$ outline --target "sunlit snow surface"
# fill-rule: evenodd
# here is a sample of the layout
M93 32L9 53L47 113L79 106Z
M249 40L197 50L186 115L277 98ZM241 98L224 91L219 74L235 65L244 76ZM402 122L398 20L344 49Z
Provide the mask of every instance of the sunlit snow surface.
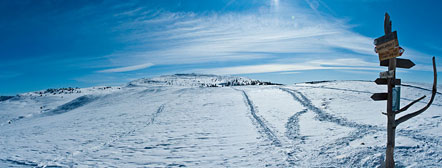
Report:
M155 79L164 83L136 81L121 87L100 87L77 89L72 93L29 93L0 102L0 167L48 167L52 166L67 167L375 167L380 165L385 151L386 135L386 117L380 113L386 111L386 101L375 102L370 99L372 93L386 91L386 86L377 86L374 82L360 81L336 81L311 84L300 84L281 86L253 86L207 87L196 83L225 82L236 78L191 75L193 76L175 76ZM396 142L395 159L399 167L442 167L442 129L440 125L442 118L442 96L438 93L434 104L424 113L398 126ZM414 87L402 86L401 106L423 95L430 96L430 91ZM423 107L428 99L416 104L410 111ZM409 85L430 89L432 85L418 84ZM249 81L242 78L236 81Z

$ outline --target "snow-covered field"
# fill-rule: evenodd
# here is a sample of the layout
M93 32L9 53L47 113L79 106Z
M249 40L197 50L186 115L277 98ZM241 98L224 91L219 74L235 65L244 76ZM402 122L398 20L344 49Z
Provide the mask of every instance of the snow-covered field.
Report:
M132 81L127 85L119 87L100 87L42 91L23 94L0 102L0 167L376 167L380 165L385 151L386 135L386 117L380 113L386 111L386 101L375 102L370 99L372 93L386 91L386 86L377 86L374 82L362 81L334 81L311 84L277 85L260 85L264 83L244 78L189 74L185 74ZM442 129L440 125L442 118L442 95L438 93L433 105L424 113L400 125L397 130L395 157L398 167L442 167ZM430 85L409 83L410 86L402 86L402 106L423 95L430 95ZM425 106L427 98L410 110ZM228 87L222 87L231 82Z

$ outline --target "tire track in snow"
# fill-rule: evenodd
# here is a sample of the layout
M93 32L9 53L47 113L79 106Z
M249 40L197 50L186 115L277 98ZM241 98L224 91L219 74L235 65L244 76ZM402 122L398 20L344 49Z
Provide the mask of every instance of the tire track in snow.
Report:
M281 142L271 129L266 125L263 121L256 113L257 110L256 109L252 102L249 98L245 91L232 88L233 89L242 92L246 105L249 107L251 115L259 126L270 141L272 141L272 145L274 145L278 147L282 147Z

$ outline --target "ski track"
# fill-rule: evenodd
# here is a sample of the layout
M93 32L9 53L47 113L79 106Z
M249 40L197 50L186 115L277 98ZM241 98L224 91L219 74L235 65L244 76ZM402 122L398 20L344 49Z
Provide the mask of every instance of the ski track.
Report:
M276 146L277 147L282 147L281 142L278 138L273 132L263 121L256 113L256 111L255 106L254 106L252 101L249 98L245 91L236 89L233 89L242 92L243 96L245 100L246 105L250 108L250 112L252 116L256 122L262 130L262 131L271 142L272 140L272 144Z
M323 86L298 86L294 85L297 87L304 87L320 89L324 89L335 90L351 92L357 93L374 94L373 92L363 91L356 90L350 89L346 89L338 88ZM405 87L409 87L424 90L432 92L431 91L431 90L426 89L418 87L416 87L405 85ZM402 98L399 99L409 101L411 102L415 100L411 99L410 99L402 97ZM432 105L440 107L442 107L442 104L438 104L434 102L433 101ZM424 102L420 101L416 103L425 104L426 106L427 102ZM441 93L436 93L439 94ZM404 86L403 84L402 86Z
M379 130L384 130L378 126L374 126L366 124L359 124L355 122L348 121L347 119L341 118L325 112L319 108L313 105L309 99L300 92L298 91L285 88L279 88L282 90L292 95L295 100L299 102L308 109L312 111L316 114L316 118L320 121L326 121L331 122L337 124L341 126L355 128L361 128ZM296 95L298 94L299 96Z
M0 161L2 161L4 163L9 164L7 163L11 164L24 167L39 167L37 163L29 161L24 161L9 159L0 159Z
M286 124L287 131L285 133L288 138L292 140L305 139L305 137L304 137L299 134L300 130L299 121L299 116L307 112L309 110L305 109L301 111L296 113L292 116L291 116Z
M292 89L284 88L279 88L282 90L292 95L295 100L299 102L308 109L312 111L316 114L316 119L323 122L331 122L345 127L356 128L356 131L351 132L349 136L344 137L338 139L334 142L326 144L320 147L319 152L316 153L317 158L318 157L326 153L326 157L330 157L329 155L334 153L337 149L348 146L349 142L362 138L366 135L375 133L381 131L385 131L385 128L380 127L366 124L360 124L353 122L351 122L343 118L337 117L327 113L319 108L315 107L307 97L300 92ZM336 160L331 160L330 165L357 165L365 156L369 155L373 156L374 154L383 152L384 148L382 147L374 147L376 148L366 149L358 152L351 156L345 157L345 159ZM408 137L418 141L422 142L431 147L435 147L441 144L440 140L437 138L426 136L420 134L415 130L397 130L397 135ZM375 163L380 158L373 157L369 159L371 160L366 160L361 166L365 165L371 167L367 165L376 166L369 163ZM365 93L362 91L343 89L338 90L353 91L351 92ZM334 89L332 88L323 88L326 89ZM302 113L303 111L297 113ZM295 117L296 113L293 117Z
M286 129L285 136L294 142L295 142L290 152L287 153L288 157L287 158L287 162L289 163L290 167L300 167L299 163L302 161L302 158L297 155L298 154L304 152L305 152L305 150L301 148L300 144L307 138L305 137L300 135L300 133L299 116L307 112L309 110L305 109L303 110L298 112L291 116L288 120L286 124Z
M401 84L401 86L413 88L419 89L431 92L433 90L429 89L428 89L417 86L405 84ZM436 92L436 94L442 95L442 93L440 92Z
M0 166L15 167L24 167L41 168L63 168L63 166L55 165L40 165L39 163L27 160L23 160L7 159L0 159L0 161L7 165L4 165L0 164Z
M305 113L309 110L313 111L316 115L316 119L322 122L331 122L344 127L356 128L356 131L351 132L348 136L339 139L333 142L320 146L320 149L313 151L312 160L322 157L327 157L323 160L328 160L330 161L328 165L340 165L344 164L349 165L359 163L368 155L373 155L380 150L364 150L357 153L356 156L349 156L339 160L329 160L330 155L335 153L336 149L342 148L348 146L349 142L362 138L366 135L379 131L386 130L379 127L366 124L360 124L353 122L351 122L343 118L337 117L327 113L313 105L309 99L300 92L283 88L280 89L292 95L294 99L302 104L306 109L303 110L296 113L290 117L286 124L287 132L284 134L295 143L287 154L287 158L286 160L290 167L297 167L302 160L297 154L299 153L306 152L298 145L307 143L305 138L299 134L299 116ZM282 147L281 141L257 114L257 109L245 91L236 89L235 90L242 92L246 105L249 106L251 115L262 130L267 138L273 142L271 143L277 147ZM374 163L371 161L367 161L364 164ZM377 161L379 158L371 158ZM314 165L313 163L309 163Z
M307 112L307 108L301 111L296 113L290 117L286 124L287 132L285 132L285 137L286 135L287 140L292 140L292 142L282 142L274 132L269 128L264 120L255 113L259 112L247 94L244 90L234 89L235 90L240 91L243 95L245 103L249 108L253 119L255 119L251 121L259 127L263 131L259 131L263 136L267 137L268 140L272 141L272 145L281 148L284 152L286 156L286 164L282 167L300 167L299 163L303 159L299 157L296 154L306 150L302 150L300 146L295 144L300 144L301 142L299 138L299 121L298 117L303 113Z
M342 148L348 146L349 142L362 138L369 133L384 130L376 126L365 124L360 124L353 122L347 120L343 118L337 117L327 113L313 105L310 100L306 97L300 92L298 91L285 88L279 88L282 90L292 95L295 100L299 102L309 110L310 110L316 114L315 119L322 122L330 122L342 126L346 127L355 128L356 130L352 132L347 136L342 138L337 139L335 142L329 143L321 146L319 150L315 150L314 153L315 158L311 158L313 159L317 158L321 156L326 155L325 157L330 157L330 154L334 154L336 150L332 150ZM354 159L354 155L353 158L347 156L345 159L341 159L342 161L347 162ZM340 165L336 159L330 161L333 162L328 165ZM365 155L368 153L362 153L361 155ZM360 157L362 160L363 156ZM355 161L360 161L359 159Z
M404 130L398 129L396 133L402 136L404 136L420 141L429 141L434 144L440 144L442 143L439 139L431 137L418 134L418 131L410 130ZM304 96L301 92L285 88L280 88L283 90L290 93L294 98L295 100L299 101L304 105L304 103L314 111L317 109L321 113L327 115L331 115L326 113L320 109L312 105L309 99ZM377 126L369 125L365 125L355 124L357 125L353 125L359 128L363 128L361 127L367 128L371 127L378 131L383 131L387 130L385 128L381 128ZM325 87L314 87L317 88L322 88L326 89L339 90L355 92L360 93L372 93L363 91L344 89ZM343 124L342 125L336 122L334 122L342 126L352 127L352 125ZM293 92L295 92L300 95L303 100L302 100L296 96ZM406 98L401 98L401 99L405 100L414 101ZM436 104L431 104L434 105ZM322 117L324 116L319 116ZM335 121L330 121L333 122Z

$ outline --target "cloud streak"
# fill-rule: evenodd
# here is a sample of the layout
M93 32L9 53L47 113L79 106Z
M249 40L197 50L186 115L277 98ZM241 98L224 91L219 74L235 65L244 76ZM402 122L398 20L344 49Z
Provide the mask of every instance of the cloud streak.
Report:
M96 72L103 73L107 73L122 72L126 72L138 70L144 69L150 67L154 65L155 64L149 63L145 63L147 64L143 64L130 66L115 68L107 69L98 71Z
M224 62L254 60L266 58L279 58L275 55L266 55L257 53L282 53L328 55L345 54L352 53L350 58L374 56L372 39L350 31L338 19L319 18L311 12L279 2L278 11L274 10L277 1L272 2L270 9L257 12L245 12L215 13L205 14L189 12L162 12L137 9L129 11L133 21L120 26L115 31L121 31L137 27L128 34L124 34L120 39L135 44L130 47L113 53L107 56L108 60L112 65L121 66L120 64L134 64L139 61L151 62L157 65L184 64L193 64L213 62Z
M224 75L251 74L258 73L280 72L290 73L302 71L313 70L355 70L374 71L378 71L383 70L378 64L364 61L360 59L336 59L332 60L314 60L302 63L280 64L262 64L258 65L238 66L218 68L203 69L193 70L200 73L204 73Z
M381 70L377 62L377 56L373 50L373 39L354 32L345 20L340 20L329 15L320 15L315 6L315 1L308 1L312 9L306 9L284 1L269 1L269 5L250 11L220 12L205 12L199 13L194 11L176 12L165 10L156 10L143 7L130 8L115 15L121 20L125 20L124 24L120 24L112 28L122 42L131 44L106 56L104 61L99 65L110 65L116 68L94 71L99 73L126 72L147 68L152 65L136 65L140 62L148 62L156 65L173 66L197 65L198 69L191 69L192 66L182 71L191 72L222 74L245 74L275 72L290 73L312 70L329 70L362 71ZM203 67L216 62L219 67L209 68ZM409 49L407 53L416 53ZM425 67L419 69L426 70L429 68ZM232 63L237 66L227 66Z

